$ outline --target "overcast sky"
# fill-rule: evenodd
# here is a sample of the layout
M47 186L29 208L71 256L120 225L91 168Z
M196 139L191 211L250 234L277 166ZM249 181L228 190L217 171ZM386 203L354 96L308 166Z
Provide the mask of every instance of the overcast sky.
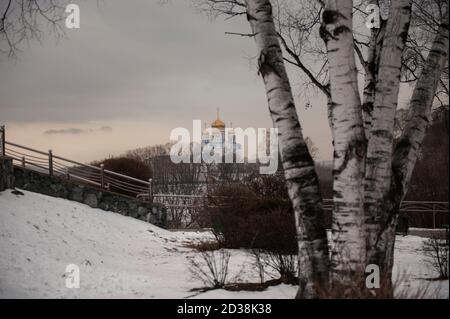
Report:
M194 119L210 122L216 118L216 108L220 107L221 118L228 126L231 121L235 127L270 127L271 123L266 101L264 87L255 67L255 48L252 38L225 35L226 31L249 33L249 27L245 17L225 21L221 18L212 20L196 11L187 0L172 1L163 6L156 0L109 0L98 3L94 1L73 1L81 6L81 29L67 31L68 39L57 42L48 35L41 45L34 42L24 46L16 61L0 56L0 122L6 124L9 140L44 150L51 149L56 153L82 161L90 161L110 155L117 155L131 148L168 142L171 129L178 127L190 128ZM298 94L296 102L305 134L310 136L319 149L321 159L331 159L330 131L327 124L325 102L322 98L312 99L313 109L304 110L305 101ZM296 93L300 91L300 78L297 72L289 72Z

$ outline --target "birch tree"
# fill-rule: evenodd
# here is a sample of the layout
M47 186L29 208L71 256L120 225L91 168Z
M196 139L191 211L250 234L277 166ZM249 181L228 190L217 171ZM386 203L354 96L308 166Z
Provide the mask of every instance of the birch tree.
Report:
M448 0L425 0L367 1L371 4L388 4L388 16L379 27L369 33L365 54L360 46L361 41L355 38L354 22L355 2L350 0L334 0L318 1L322 14L319 32L326 48L325 53L327 77L320 79L320 72L314 75L280 30L269 0L226 1L207 0L209 4L219 12L235 17L246 14L252 30L247 36L254 36L259 58L259 70L264 82L270 112L275 126L279 128L279 145L289 193L295 210L299 243L300 279L299 297L317 297L319 291L353 284L362 276L366 265L375 264L381 268L383 286L392 293L392 274L395 231L399 207L406 194L413 169L426 133L430 111L441 87L444 94L447 87L445 79L448 51ZM333 186L333 216L330 257L326 255L326 240L316 174L304 141L292 96L292 91L283 61L298 67L327 97L329 121L334 143ZM394 145L395 114L398 106L400 85L403 81L415 84L408 110L408 120L399 141ZM430 49L411 49L428 28L432 31L426 40L432 45ZM415 16L416 9L424 22L431 15L433 22L419 23L411 32L410 25ZM438 9L434 11L425 6L416 6L419 1L431 1ZM364 79L358 79L358 64L364 75ZM359 80L364 81L363 91L358 90ZM282 47L287 57L283 57Z
M387 22L379 62L377 80L375 84L375 96L370 127L368 128L369 134L367 153L367 160L365 174L365 205L366 219L368 262L376 264L382 268L382 273L390 277L390 266L384 267L390 258L393 250L383 247L379 253L376 248L384 242L395 242L395 223L393 223L394 229L388 230L381 235L380 230L386 222L382 217L390 204L387 198L391 181L391 163L393 143L394 124L400 86L401 66L401 59L409 29L411 13L411 0L392 1L389 18ZM380 255L373 258L373 254Z
M328 282L328 255L327 238L323 220L322 200L319 191L318 179L315 170L313 160L308 150L297 114L290 84L284 64L280 45L272 14L272 7L269 0L255 0L247 2L247 18L250 24L258 52L258 67L265 86L269 110L274 125L278 130L278 134L281 159L289 195L294 209L299 249L300 286L298 294L299 297L312 297L316 296L315 285L326 286Z
M344 274L354 272L362 264L365 245L363 227L363 198L364 194L362 188L366 144L361 111L361 102L358 88L356 62L353 49L352 18L352 0L330 1L326 4L322 20L321 36L326 44L328 52L328 58L331 95L331 120L333 124L334 149L333 172L334 181L333 186L333 204L331 269L333 276L333 280L340 278L351 280L351 276L343 276Z

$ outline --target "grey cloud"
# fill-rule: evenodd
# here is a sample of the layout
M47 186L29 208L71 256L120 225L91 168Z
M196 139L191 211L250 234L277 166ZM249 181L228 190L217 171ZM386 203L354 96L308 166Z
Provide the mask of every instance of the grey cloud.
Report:
M56 46L50 36L45 38L42 46L32 42L29 47L24 47L17 63L4 60L0 62L0 109L3 121L26 122L85 122L95 120L150 118L158 121L174 117L192 120L194 112L208 118L214 116L218 101L232 113L251 108L259 110L259 103L265 101L260 81L255 70L250 70L248 58L255 50L252 40L224 35L225 31L248 31L248 25L244 18L230 23L220 19L210 22L207 17L195 13L187 1L170 2L163 6L154 1L140 0L126 1L110 0L97 7L95 2L78 1L81 11L81 29L68 31L68 39L60 41Z
M64 134L70 135L74 135L86 133L102 132L106 132L107 133L112 132L112 128L108 126L103 126L97 129L81 129L77 128L57 129L51 129L47 130L42 134L51 135L66 135Z
M103 126L99 128L99 131L108 132L112 132L112 127L108 126Z
M85 130L74 128L69 128L67 129L50 129L44 132L44 134L49 135L65 134L69 134L74 135L84 133L87 131Z

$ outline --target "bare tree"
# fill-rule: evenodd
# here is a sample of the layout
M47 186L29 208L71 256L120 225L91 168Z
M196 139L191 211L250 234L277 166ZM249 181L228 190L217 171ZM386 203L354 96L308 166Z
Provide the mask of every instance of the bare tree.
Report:
M15 57L20 50L21 43L33 40L41 41L43 34L43 29L48 27L51 33L58 39L65 36L65 31L63 25L65 6L66 0L5 0L0 2L0 53L5 54L10 57Z
M273 123L279 133L279 145L282 163L288 189L289 196L293 204L297 229L299 250L300 285L299 292L299 297L313 297L315 293L315 285L326 286L328 281L328 250L326 233L323 220L322 200L319 191L318 179L314 167L314 163L303 137L295 106L290 84L285 68L280 44L272 15L272 9L270 1L262 0L247 1L247 15L257 47L259 71L264 81L269 108Z
M174 143L167 143L165 144L160 144L129 150L126 152L124 156L136 159L144 162L148 162L152 159L159 156L168 156L170 153L170 149L173 144Z
M361 275L365 265L372 263L380 265L384 288L390 289L398 208L407 191L412 172L428 125L428 119L434 103L447 90L448 74L445 70L448 53L448 0L422 0L433 5L425 6L418 0L378 1L318 1L314 4L297 1L297 11L276 1L274 10L269 0L207 0L202 2L205 10L233 17L246 15L251 27L251 33L241 35L254 37L258 51L258 66L265 85L269 108L274 124L279 130L279 145L287 185L295 213L299 241L300 277L299 297L317 297L317 288L327 286L330 273L331 286L351 285L354 278ZM311 83L327 96L329 122L334 143L334 165L332 243L331 261L328 261L321 197L317 185L317 177L301 130L292 96L292 92L283 61L298 67ZM394 146L395 116L401 82L409 82L415 85L408 109L408 121L398 141ZM353 24L356 13L365 18L364 4L385 5L389 12L387 19L382 19L380 27L367 32ZM321 57L322 66L315 72L306 62L304 53ZM314 34L315 29L323 40L325 48L307 34ZM411 49L423 37L430 47ZM364 76L364 89L361 97L358 85L360 74ZM309 16L310 24L299 18L303 14ZM315 7L322 19L317 18ZM432 22L426 22L428 17L432 17Z

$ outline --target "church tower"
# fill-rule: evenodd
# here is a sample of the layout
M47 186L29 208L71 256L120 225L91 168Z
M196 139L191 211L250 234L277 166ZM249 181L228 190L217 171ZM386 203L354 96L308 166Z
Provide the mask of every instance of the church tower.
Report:
M217 108L217 117L215 121L211 124L211 127L214 128L219 129L222 133L222 135L225 131L225 128L226 126L224 122L220 120L219 112L219 108Z

